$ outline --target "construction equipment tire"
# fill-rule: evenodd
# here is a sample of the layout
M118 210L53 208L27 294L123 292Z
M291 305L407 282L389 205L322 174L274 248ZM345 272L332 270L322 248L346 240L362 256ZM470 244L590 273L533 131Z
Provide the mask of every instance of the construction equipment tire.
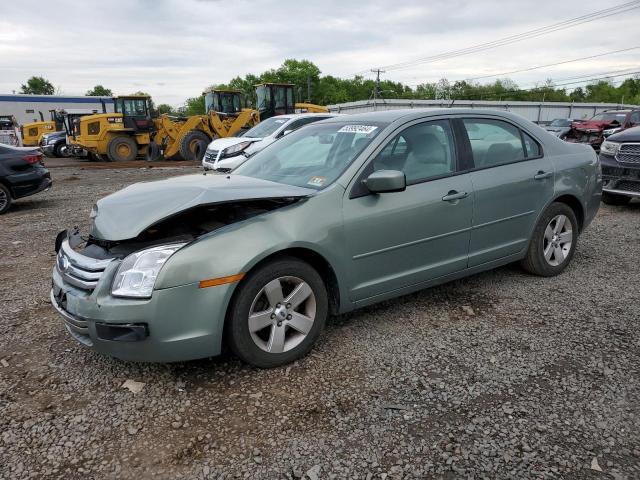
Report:
M111 161L134 161L138 153L138 148L134 139L130 137L120 135L122 136L117 136L110 140L108 145L107 152L108 159Z

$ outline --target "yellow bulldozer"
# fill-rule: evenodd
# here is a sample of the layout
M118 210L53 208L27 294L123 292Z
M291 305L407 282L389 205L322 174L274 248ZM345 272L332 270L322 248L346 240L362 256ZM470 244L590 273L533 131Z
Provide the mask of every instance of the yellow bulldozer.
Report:
M41 121L26 123L21 126L22 137L24 146L38 146L43 134L51 133L63 130L63 120L61 116L57 114L56 110L49 110L51 120L45 121L42 112L39 112Z
M118 97L114 99L114 113L104 113L83 117L68 129L68 143L71 147L88 151L93 158L114 161L125 161L132 160L141 155L152 161L162 156L167 159L201 160L211 139L233 136L272 116L299 112L328 112L326 107L305 103L294 103L294 84L265 83L256 86L257 108L242 108L243 91L230 89L211 89L205 93L205 114L186 117L164 115L152 120L148 97L140 96Z

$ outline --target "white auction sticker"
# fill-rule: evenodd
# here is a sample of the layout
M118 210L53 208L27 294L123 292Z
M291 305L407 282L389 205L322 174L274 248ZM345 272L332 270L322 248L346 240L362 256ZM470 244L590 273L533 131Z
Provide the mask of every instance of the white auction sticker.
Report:
M337 133L360 133L369 134L379 127L376 126L366 125L344 125Z

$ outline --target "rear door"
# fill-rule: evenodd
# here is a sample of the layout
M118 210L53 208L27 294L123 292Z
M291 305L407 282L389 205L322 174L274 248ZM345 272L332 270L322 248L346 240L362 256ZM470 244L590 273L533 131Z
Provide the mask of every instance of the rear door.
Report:
M554 194L554 170L552 162L546 158L539 142L516 125L502 119L483 117L462 119L461 123L466 136L467 148L472 158L471 180L475 194L474 201L473 225L469 251L469 268L513 255L525 249L539 214Z

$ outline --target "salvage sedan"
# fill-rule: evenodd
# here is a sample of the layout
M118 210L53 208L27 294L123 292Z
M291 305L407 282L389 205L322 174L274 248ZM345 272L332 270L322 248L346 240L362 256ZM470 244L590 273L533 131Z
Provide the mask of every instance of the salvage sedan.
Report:
M289 363L311 350L328 317L519 260L527 271L544 276L558 275L567 267L576 251L579 235L595 216L600 203L602 185L596 155L589 146L563 142L532 123L507 112L449 109L386 111L340 117L315 123L288 135L259 152L230 175L193 175L133 185L98 201L92 212L93 224L89 233L62 231L57 238L51 302L63 318L68 331L83 345L122 359L142 361L178 361L218 355L225 342L244 361L263 368Z

